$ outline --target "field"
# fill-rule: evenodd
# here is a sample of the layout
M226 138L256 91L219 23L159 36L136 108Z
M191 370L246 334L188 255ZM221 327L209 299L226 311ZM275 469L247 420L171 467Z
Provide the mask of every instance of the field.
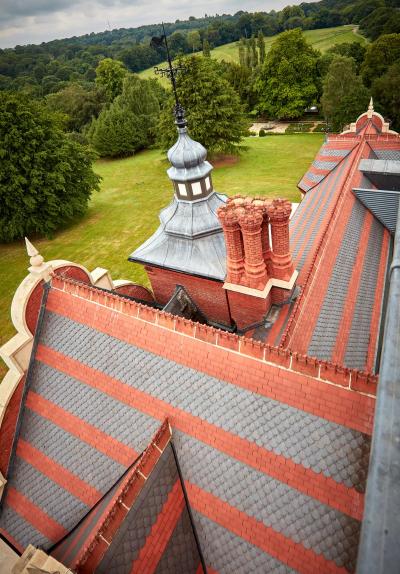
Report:
M346 25L338 27L305 31L304 35L307 40L314 48L324 52L333 45L348 42L352 42L356 41L360 43L366 43L366 39L357 33L353 25ZM238 62L238 51L237 42L233 42L218 47L211 51L211 56L219 61L224 60L228 62ZM146 78L155 77L153 67L139 73L139 77ZM268 52L276 36L265 38L266 51ZM161 79L162 83L167 86L168 84L167 80ZM165 67L165 63L159 65Z
M172 199L172 186L165 172L169 165L164 154L157 150L149 150L130 158L119 160L101 160L96 163L96 170L103 178L101 191L93 196L86 216L74 225L58 233L52 240L30 238L46 260L64 259L81 263L91 270L98 266L109 269L114 279L123 278L145 283L146 276L141 266L127 262L128 255L158 227L158 212ZM283 196L295 201L299 200L300 195L296 185L312 161L323 140L323 136L319 134L298 134L245 139L246 149L235 164L217 168L213 172L214 187L220 192L230 195L241 193L250 195ZM0 246L0 344L4 344L14 332L9 316L12 296L21 280L25 277L29 264L23 241Z

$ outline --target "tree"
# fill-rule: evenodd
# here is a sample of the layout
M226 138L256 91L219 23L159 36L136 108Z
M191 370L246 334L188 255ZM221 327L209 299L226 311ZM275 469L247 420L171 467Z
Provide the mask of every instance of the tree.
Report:
M209 58L211 56L210 51L210 46L209 42L207 38L206 37L203 41L203 49L202 47L203 55L204 57L208 57Z
M106 97L104 89L92 85L88 90L78 84L71 84L59 92L46 96L46 104L49 110L55 112L61 112L67 116L67 130L71 132L79 132L87 124L91 122L93 118L97 118L106 102Z
M303 29L304 27L304 19L298 16L294 16L285 21L285 22L284 26L285 30L290 30L298 28Z
M250 68L251 70L252 66L252 55L250 41L249 39L245 39L245 50L246 48L245 55L245 61L246 67Z
M238 94L242 103L245 105L247 110L251 112L257 104L257 95L254 88L254 84L257 76L257 70L252 70L245 66L240 66L238 63L221 61L219 65L222 71L223 76L235 90Z
M321 100L324 113L327 120L332 127L333 131L342 131L344 125L353 121L365 110L368 104L369 93L363 84L360 76L357 76L355 63L353 59L342 56L335 56L326 75L323 85L323 94Z
M262 30L259 30L258 34L257 43L259 51L259 58L260 64L263 64L265 57L266 52L265 51L265 45L264 36Z
M185 35L177 31L168 37L168 42L170 51L172 58L177 56L188 52L188 43Z
M251 49L251 68L253 68L257 67L258 63L258 55L256 41L254 34L249 41Z
M104 88L109 102L112 102L122 91L123 82L127 72L127 70L122 62L110 58L106 58L101 60L96 69L96 84Z
M374 104L377 110L388 116L392 122L392 128L398 131L400 130L400 93L399 89L400 81L400 62L397 62L391 65L383 76L375 79L372 85L372 94L374 98Z
M363 65L361 69L364 82L369 87L375 79L381 77L391 65L400 59L400 34L387 34L389 35L384 35L368 46Z
M187 113L188 125L191 137L200 142L207 148L210 153L234 153L243 136L247 133L247 126L241 103L236 92L222 76L221 70L217 62L207 58L193 56L184 59L185 73L177 76L177 89L179 98ZM165 150L176 142L177 135L172 113L173 101L172 96L162 111L157 133L159 142ZM195 91L192 86L196 86Z
M286 22L294 18L298 18L301 21L304 17L305 16L304 12L300 6L294 6L296 5L292 6L287 6L281 11L280 16L281 24L284 28L286 23Z
M346 13L348 17L352 23L358 23L365 18L375 10L385 5L383 0L359 0L351 5L346 9Z
M192 52L195 52L201 49L201 39L200 34L198 30L194 30L187 33L187 41L188 45L192 48Z
M245 67L246 65L246 58L245 49L246 51L245 43L245 39L243 38L241 38L238 44L239 61L240 65L240 66Z
M290 119L300 117L305 109L315 102L318 94L317 53L308 45L303 36L300 29L283 32L272 45L263 65L257 85L257 89L259 93L259 110L271 117Z
M61 226L73 220L85 212L92 191L99 189L99 177L93 171L92 166L93 156L81 145L71 140L64 134L58 117L51 113L41 104L21 94L0 92L0 241L11 241L27 235L38 234L51 235Z
M329 48L327 52L328 54L337 55L335 54L353 58L356 64L356 70L358 74L365 57L366 51L366 47L358 42L347 42L349 43L336 44Z
M398 33L400 32L400 15L397 8L381 7L375 10L360 22L360 29L370 40L375 40L380 36L385 34Z
M92 124L88 132L88 137L95 150L103 157L120 157L130 155L141 149L148 147L154 140L154 131L160 108L154 84L151 80L143 80L133 74L129 74L124 82L122 94L116 98L109 108L104 109L99 116Z

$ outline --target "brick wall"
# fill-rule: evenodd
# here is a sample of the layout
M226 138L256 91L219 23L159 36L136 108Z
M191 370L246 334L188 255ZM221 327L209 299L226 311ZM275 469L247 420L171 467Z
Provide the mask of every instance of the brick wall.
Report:
M232 317L236 323L238 328L242 329L254 323L259 323L271 307L271 293L265 298L260 298L233 291L227 291Z
M23 389L25 382L25 375L20 381L12 396L8 405L1 425L0 440L0 471L6 478L8 470L12 445L16 427L18 415L20 408Z
M146 266L145 268L149 277L156 301L164 306L171 298L175 290L176 285L181 285L185 288L199 308L208 319L215 322L230 325L232 321L231 319L227 297L225 290L222 288L223 282L215 281L189 275L169 270Z

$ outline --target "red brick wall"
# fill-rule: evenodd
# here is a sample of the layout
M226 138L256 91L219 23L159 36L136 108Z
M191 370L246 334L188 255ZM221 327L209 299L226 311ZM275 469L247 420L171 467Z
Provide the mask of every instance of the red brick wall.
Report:
M228 295L231 314L239 329L244 328L254 323L260 322L271 307L271 295L269 294L266 299L247 295L232 291L228 291Z
M154 302L154 297L150 290L141 285L133 284L129 284L121 286L115 288L114 291L121 295L125 295L148 302Z
M43 282L40 282L34 289L31 294L29 298L26 306L25 315L26 323L29 330L32 335L35 333L38 316L43 294Z
M173 295L176 285L182 285L188 292L196 304L209 320L227 325L231 325L231 318L226 293L222 286L224 282L214 281L163 269L145 266L145 268L148 274L156 300L160 304L165 305Z
M14 392L7 407L1 426L0 439L0 471L6 478L7 476L8 468L11 451L12 443L15 431L16 424L20 407L23 388L24 387L25 377L23 377Z

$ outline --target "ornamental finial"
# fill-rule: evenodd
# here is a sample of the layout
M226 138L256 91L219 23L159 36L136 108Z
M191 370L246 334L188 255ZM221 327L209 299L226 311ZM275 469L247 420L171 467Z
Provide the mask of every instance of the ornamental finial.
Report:
M43 278L46 282L49 278L49 273L51 269L50 265L44 262L44 258L40 254L33 244L25 236L25 241L27 253L30 258L30 266L28 269L32 274L39 275L43 274Z
M368 118L372 118L372 116L374 112L373 102L373 98L371 96L368 108Z

